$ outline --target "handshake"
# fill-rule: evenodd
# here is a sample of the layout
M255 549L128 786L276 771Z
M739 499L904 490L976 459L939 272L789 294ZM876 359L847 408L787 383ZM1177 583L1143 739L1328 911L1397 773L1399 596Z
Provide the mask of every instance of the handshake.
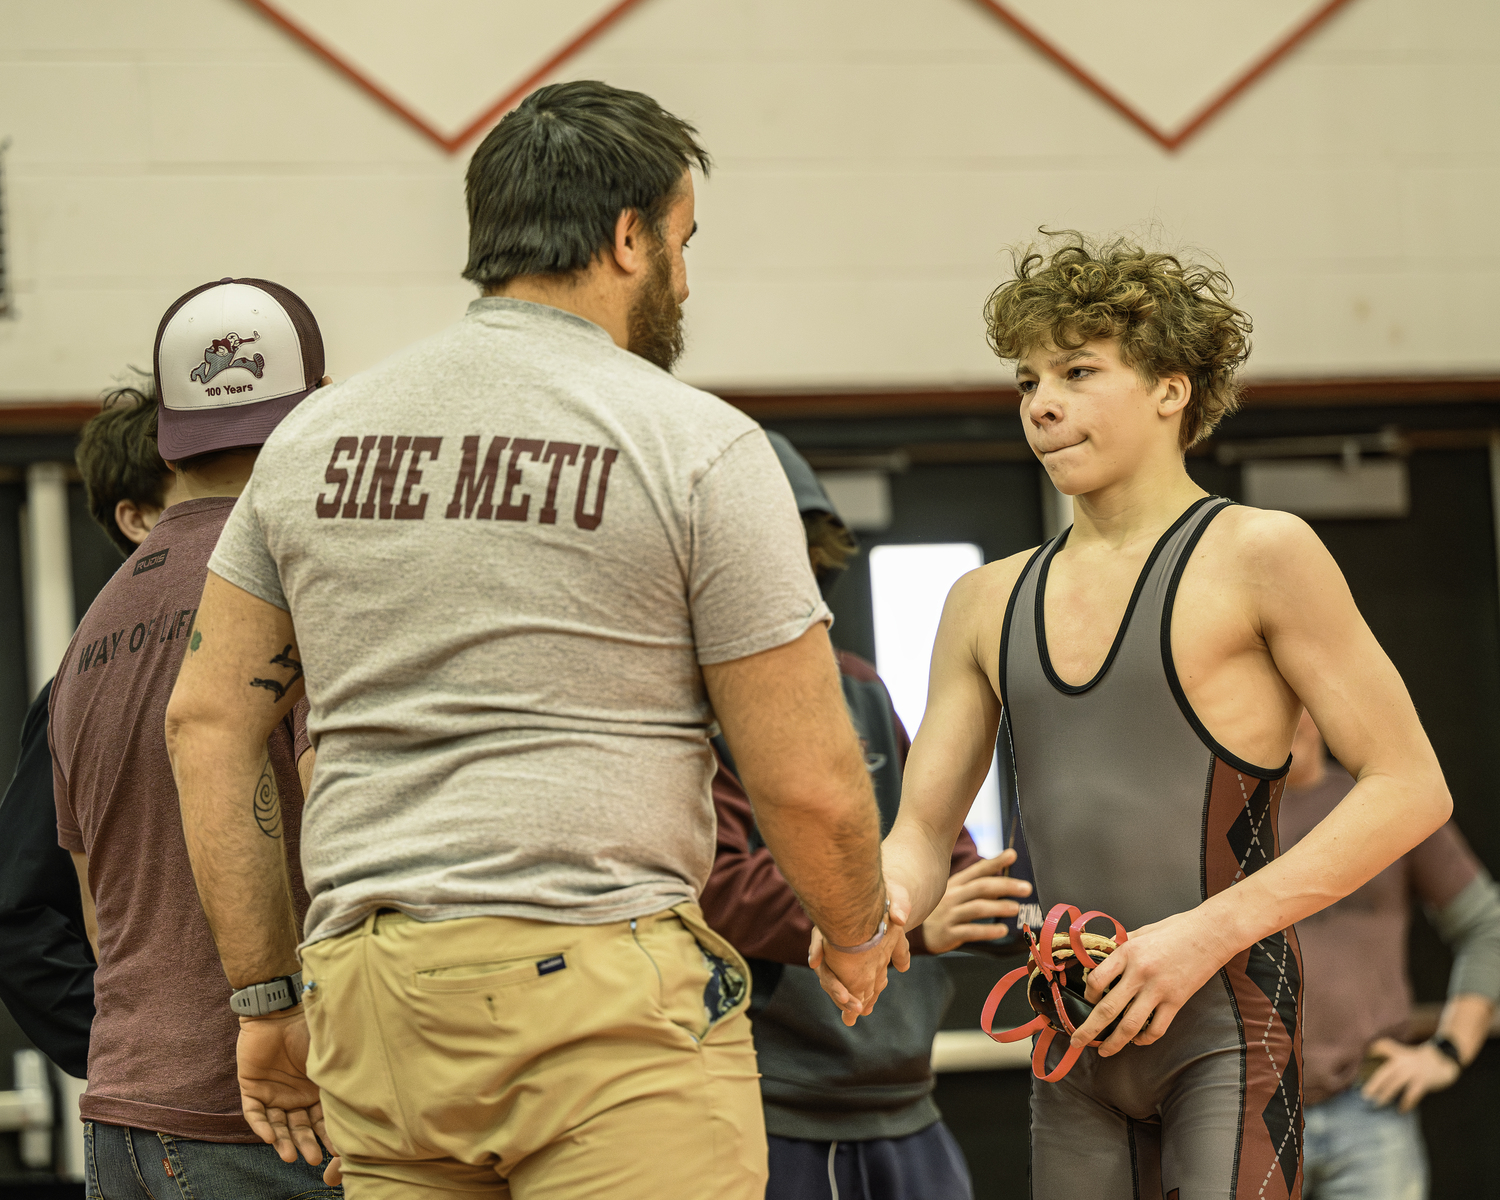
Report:
M910 966L911 949L907 938L913 907L910 890L887 871L884 880L885 897L879 924L873 936L858 946L839 946L832 943L814 926L807 965L816 971L824 989L842 1012L844 1024L852 1027L860 1016L870 1014L887 983L890 967L904 973ZM927 952L938 954L969 942L1005 937L1007 926L985 922L1017 915L1018 901L1030 895L1030 883L1000 874L1015 861L1015 851L1006 849L1001 855L980 861L950 877L941 899L921 923Z

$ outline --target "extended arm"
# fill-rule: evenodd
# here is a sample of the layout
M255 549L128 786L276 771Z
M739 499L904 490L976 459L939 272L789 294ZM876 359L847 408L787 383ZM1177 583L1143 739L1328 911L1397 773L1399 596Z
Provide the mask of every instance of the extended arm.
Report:
M934 646L926 710L906 763L899 815L883 847L887 880L906 888L912 899L911 923L923 922L944 897L951 865L950 855L971 805L991 766L1000 716L1000 703L979 661L977 623L997 579L1007 590L1018 569L1013 559L965 576L954 585L946 602Z
M754 824L750 802L735 776L721 764L712 785L717 821L717 842L714 866L700 898L706 920L744 955L789 965L806 964L813 926L766 847L751 848L751 834ZM1015 857L1009 850L997 860L981 860L967 831L962 831L951 855L951 875L947 895L926 924L908 931L911 954L940 953L968 941L1004 936L1004 928L971 924L977 917L1014 915L1017 903L997 897L1029 894L1028 883L994 876ZM945 914L936 948L928 945L929 929L941 913Z
M167 709L166 740L179 795L186 842L200 896L231 986L237 988L298 972L298 938L283 842L279 794L267 750L267 738L302 693L300 660L290 614L209 573L187 654ZM263 1018L242 1018L238 1057L243 1110L250 1127L290 1162L299 1146L309 1162L321 1161L322 1152L312 1131L322 1132L317 1091L305 1077L307 1038L300 1006Z
M879 820L871 786L840 686L837 667L824 625L817 624L791 643L741 659L703 667L708 694L749 796L754 797L756 821L777 864L814 921L836 944L856 945L871 937L883 916L886 893L881 878ZM829 954L829 965L850 994L839 1001L848 1022L872 1006L885 977L884 968L894 952L904 970L905 944L899 928L907 913L903 897L892 897L892 924L884 944L858 957Z

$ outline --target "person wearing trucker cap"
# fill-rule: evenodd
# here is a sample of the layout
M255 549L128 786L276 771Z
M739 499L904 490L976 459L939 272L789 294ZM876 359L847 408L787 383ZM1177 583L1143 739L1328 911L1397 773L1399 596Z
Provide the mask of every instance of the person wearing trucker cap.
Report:
M73 854L98 963L86 1091L80 1103L87 1145L87 1188L89 1197L159 1197L170 1194L255 1200L340 1195L321 1183L321 1163L286 1162L246 1124L236 1076L237 1019L189 864L164 737L165 708L194 625L211 552L268 434L323 381L323 347L317 324L302 299L278 284L256 279L225 279L198 287L173 303L159 326L154 353L158 449L174 475L171 504L84 615L54 682L48 715L59 844ZM302 714L294 711L270 733L254 802L262 834L284 846L296 910L307 908L297 855L302 795L294 755Z

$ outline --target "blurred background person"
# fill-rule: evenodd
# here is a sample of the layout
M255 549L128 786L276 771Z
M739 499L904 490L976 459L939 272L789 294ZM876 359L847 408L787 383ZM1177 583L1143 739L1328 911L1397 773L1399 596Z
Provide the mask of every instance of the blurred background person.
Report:
M94 1017L93 983L95 963L78 880L71 857L58 843L51 760L47 747L47 708L52 685L49 680L33 700L21 732L21 748L15 773L0 805L0 999L31 1041L70 1076L86 1077L90 1027ZM100 412L81 429L75 459L83 481L88 511L123 556L129 556L154 527L163 509L172 502L174 477L156 450L157 417L154 382L143 373L137 381L106 394Z
M1352 894L1297 925L1304 961L1303 1089L1306 1108L1304 1200L1420 1200L1428 1194L1427 1156L1416 1109L1424 1096L1452 1086L1486 1041L1500 991L1500 891L1452 820ZM1355 781L1328 753L1312 717L1304 710L1297 729L1280 812L1279 830L1284 849L1294 845L1350 791ZM1405 1041L1412 1022L1412 992L1407 969L1408 931L1413 900L1421 902L1434 929L1454 953L1446 1000L1434 1036L1415 1045Z
M953 873L943 902L909 937L914 958L906 974L893 973L873 1012L848 1028L824 998L816 973L806 966L812 925L765 844L723 736L714 738L718 769L712 786L718 827L715 862L701 900L706 920L746 957L752 972L751 1015L769 1143L768 1200L822 1200L831 1193L845 1200L956 1200L973 1195L967 1165L933 1098L932 1043L953 995L953 985L934 955L1007 932L989 921L1012 918L1031 885L999 874L1015 857L1014 850L983 860L967 830L961 833L952 855ZM861 741L881 814L882 834L896 817L909 738L872 663L836 648L844 696ZM784 436L771 432L770 439L791 484L807 535L809 558L826 597L859 549L811 467Z

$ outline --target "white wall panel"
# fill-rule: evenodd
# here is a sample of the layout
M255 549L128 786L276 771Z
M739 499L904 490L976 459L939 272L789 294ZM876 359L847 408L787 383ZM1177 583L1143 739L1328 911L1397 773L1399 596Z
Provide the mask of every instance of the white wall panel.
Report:
M1144 231L1168 245L1205 246L1225 263L1257 325L1252 369L1260 375L1497 371L1500 347L1485 316L1500 285L1500 228L1490 216L1500 180L1500 7L1474 0L1431 6L1404 0L1354 0L1176 154L1164 151L970 0L646 0L560 72L644 89L697 123L720 166L699 192L702 232L691 250L690 346L682 374L705 385L816 386L992 382L1004 375L984 346L980 304L1007 267L1006 247L1043 225ZM0 0L0 139L9 135L7 216L17 320L0 321L0 400L94 395L124 362L146 363L159 315L180 292L222 274L267 274L302 292L321 317L333 373L347 376L458 317L473 291L457 277L465 259L464 150L451 157L239 1ZM391 0L366 0L361 9L374 22ZM413 63L448 61L428 45ZM496 74L496 99L517 81Z

